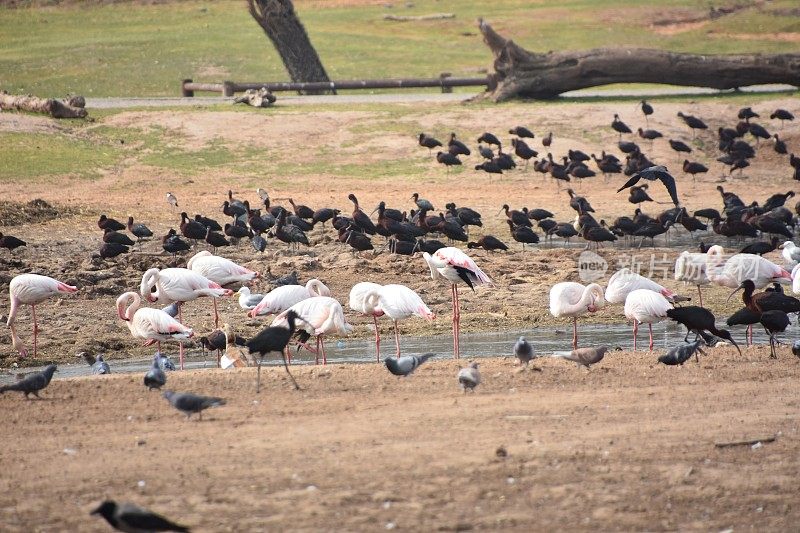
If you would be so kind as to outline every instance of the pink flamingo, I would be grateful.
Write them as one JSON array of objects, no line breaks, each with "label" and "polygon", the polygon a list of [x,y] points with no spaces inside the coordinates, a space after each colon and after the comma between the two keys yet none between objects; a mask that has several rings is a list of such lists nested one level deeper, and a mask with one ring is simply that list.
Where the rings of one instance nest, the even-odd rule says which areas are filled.
[{"label": "pink flamingo", "polygon": [[460,306],[458,294],[458,283],[463,282],[474,290],[474,286],[493,285],[492,281],[476,264],[471,258],[458,248],[452,247],[445,247],[438,250],[432,255],[424,251],[423,256],[430,269],[432,279],[444,278],[451,283],[453,304],[453,324],[454,358],[460,358],[459,336],[460,332]]},{"label": "pink flamingo", "polygon": [[778,282],[788,284],[792,283],[791,274],[787,270],[760,256],[751,254],[734,254],[726,260],[724,256],[724,249],[718,245],[713,245],[706,251],[707,261],[706,272],[709,280],[715,284],[734,289],[739,287],[743,281],[749,279],[753,281],[756,289],[763,288],[774,282]]},{"label": "pink flamingo", "polygon": [[575,282],[561,282],[553,286],[550,291],[550,312],[556,319],[564,316],[573,318],[573,349],[577,349],[578,336],[577,331],[577,317],[587,313],[594,313],[604,305],[603,288],[594,282],[586,286]]},{"label": "pink flamingo", "polygon": [[185,340],[193,336],[193,330],[183,325],[167,313],[159,309],[141,307],[142,301],[140,295],[132,291],[122,294],[116,301],[117,311],[119,318],[125,321],[133,337],[145,340],[144,346],[157,344],[159,353],[161,350],[161,341]]},{"label": "pink flamingo", "polygon": [[396,345],[396,357],[400,356],[398,321],[409,317],[415,316],[429,320],[434,320],[436,315],[427,306],[418,294],[408,287],[397,284],[389,284],[369,291],[365,297],[365,307],[380,311],[392,320],[394,324]]},{"label": "pink flamingo", "polygon": [[366,301],[366,297],[372,292],[381,288],[381,285],[370,282],[360,282],[353,286],[349,295],[349,306],[352,310],[364,315],[373,317],[375,332],[376,360],[380,363],[380,336],[377,318],[385,313],[375,306],[375,302],[370,302]]},{"label": "pink flamingo", "polygon": [[36,305],[59,293],[73,293],[78,291],[77,287],[69,285],[49,277],[35,274],[21,274],[13,278],[9,284],[10,298],[10,309],[7,324],[11,330],[13,347],[18,351],[23,358],[29,354],[21,338],[16,334],[15,322],[19,304],[31,305],[33,324],[34,359],[37,355],[37,339],[39,330],[35,310]]},{"label": "pink flamingo", "polygon": [[648,289],[636,289],[628,294],[625,302],[624,311],[626,318],[633,321],[634,352],[636,349],[638,328],[639,324],[647,323],[649,330],[649,350],[652,351],[654,346],[652,330],[652,324],[660,322],[667,318],[667,311],[674,308],[670,302],[661,294]]},{"label": "pink flamingo", "polygon": [[[253,280],[259,277],[259,273],[248,269],[233,262],[225,258],[213,255],[207,251],[201,251],[188,260],[187,264],[187,268],[222,286],[232,283],[245,283]],[[219,327],[219,318],[216,299],[213,299],[215,322],[215,327]]]},{"label": "pink flamingo", "polygon": [[297,315],[302,324],[302,328],[310,335],[316,336],[317,344],[315,355],[316,364],[319,364],[319,355],[322,354],[323,364],[328,364],[324,346],[323,335],[329,333],[349,334],[354,329],[346,321],[341,304],[331,297],[317,296],[299,302],[277,316],[272,323],[271,327],[280,326],[287,327],[288,323],[286,316],[289,311],[294,311]]},{"label": "pink flamingo", "polygon": [[666,288],[652,280],[636,273],[627,268],[623,268],[615,273],[609,280],[605,293],[605,299],[608,303],[615,304],[624,304],[629,293],[638,289],[647,289],[659,293],[672,301],[686,300],[690,298],[678,296],[672,291]]},{"label": "pink flamingo", "polygon": [[[191,301],[204,296],[215,298],[231,295],[233,291],[229,289],[224,289],[218,284],[193,271],[182,268],[169,268],[160,270],[153,267],[144,273],[140,286],[140,293],[143,298],[152,303],[158,301],[165,304],[178,302],[178,320],[182,323],[181,306],[184,302]],[[184,354],[183,343],[180,343],[180,357],[181,369],[183,369]]]},{"label": "pink flamingo", "polygon": [[310,279],[305,286],[299,285],[287,285],[278,287],[266,294],[258,305],[247,313],[249,317],[254,318],[259,315],[274,314],[282,313],[297,303],[305,299],[317,296],[331,296],[330,289],[317,279]]}]

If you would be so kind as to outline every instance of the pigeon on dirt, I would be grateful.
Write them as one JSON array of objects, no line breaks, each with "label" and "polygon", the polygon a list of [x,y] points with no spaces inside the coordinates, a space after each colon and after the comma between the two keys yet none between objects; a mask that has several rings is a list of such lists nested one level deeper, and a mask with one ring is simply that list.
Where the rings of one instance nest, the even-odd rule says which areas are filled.
[{"label": "pigeon on dirt", "polygon": [[190,532],[189,528],[172,522],[164,517],[129,503],[118,504],[112,500],[106,500],[90,513],[94,515],[101,515],[115,530],[126,532],[159,532],[163,531]]},{"label": "pigeon on dirt", "polygon": [[293,271],[289,274],[283,276],[277,277],[272,277],[270,272],[268,271],[269,278],[268,282],[271,287],[276,288],[280,286],[289,285],[299,285],[299,281],[298,279],[297,272]]},{"label": "pigeon on dirt", "polygon": [[700,347],[705,344],[704,339],[700,338],[694,342],[680,345],[669,350],[666,354],[659,357],[658,361],[666,365],[674,366],[675,365],[681,365],[694,355],[699,363],[699,357],[697,356],[697,352],[707,355]]},{"label": "pigeon on dirt", "polygon": [[39,391],[47,387],[57,369],[56,365],[52,364],[45,367],[43,371],[33,373],[25,377],[16,383],[0,387],[0,394],[9,391],[16,391],[24,393],[27,399],[31,393],[39,399]]},{"label": "pigeon on dirt", "polygon": [[473,362],[467,367],[460,369],[458,373],[458,380],[460,385],[466,394],[468,390],[473,391],[481,382],[481,376],[478,367],[479,366],[477,362]]},{"label": "pigeon on dirt", "polygon": [[558,357],[575,362],[578,366],[582,366],[589,369],[591,365],[595,364],[602,360],[608,350],[608,347],[601,347],[597,348],[580,348],[573,350],[568,354],[557,354],[553,356]]},{"label": "pigeon on dirt", "polygon": [[527,367],[531,360],[535,358],[533,348],[526,340],[524,336],[520,336],[518,341],[514,344],[514,354],[521,364]]},{"label": "pigeon on dirt", "polygon": [[183,412],[190,418],[193,413],[197,413],[202,421],[202,411],[209,408],[225,405],[226,401],[222,398],[201,396],[190,393],[180,393],[172,391],[165,391],[163,395],[170,403],[175,408]]},{"label": "pigeon on dirt", "polygon": [[78,355],[83,357],[86,362],[92,367],[92,374],[110,374],[111,372],[110,366],[104,360],[104,356],[101,354],[96,357],[96,358],[87,352],[82,352],[78,354]]},{"label": "pigeon on dirt", "polygon": [[148,391],[155,389],[159,390],[166,384],[167,378],[166,374],[162,366],[162,355],[157,352],[154,357],[152,365],[144,377],[144,385],[148,387]]},{"label": "pigeon on dirt", "polygon": [[166,199],[169,204],[174,208],[178,208],[178,202],[176,196],[172,193],[167,191],[166,195]]},{"label": "pigeon on dirt", "polygon": [[407,376],[414,372],[414,370],[430,358],[434,356],[434,353],[427,353],[420,356],[405,356],[397,357],[391,356],[385,358],[384,362],[387,368],[393,375],[402,376]]}]

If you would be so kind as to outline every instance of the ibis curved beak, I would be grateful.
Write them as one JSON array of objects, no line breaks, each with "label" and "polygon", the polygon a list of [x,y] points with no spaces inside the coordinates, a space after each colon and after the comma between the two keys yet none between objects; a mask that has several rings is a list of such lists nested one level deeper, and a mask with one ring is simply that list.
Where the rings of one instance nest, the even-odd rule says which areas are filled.
[{"label": "ibis curved beak", "polygon": [[733,345],[736,347],[739,354],[741,357],[741,351],[738,345],[735,341],[731,335],[731,339],[730,339]]},{"label": "ibis curved beak", "polygon": [[726,300],[726,305],[733,296],[733,295],[743,288],[740,286],[730,293],[730,294]]},{"label": "ibis curved beak", "polygon": [[370,214],[370,216],[375,213],[375,212],[379,210],[380,206],[376,207]]}]

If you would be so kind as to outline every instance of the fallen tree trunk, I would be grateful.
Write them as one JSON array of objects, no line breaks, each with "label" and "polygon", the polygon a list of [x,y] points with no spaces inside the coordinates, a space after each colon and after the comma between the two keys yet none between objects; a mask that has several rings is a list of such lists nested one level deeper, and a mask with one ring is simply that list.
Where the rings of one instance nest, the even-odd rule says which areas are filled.
[{"label": "fallen tree trunk", "polygon": [[658,83],[728,89],[757,84],[779,84],[800,85],[800,54],[700,55],[668,52],[654,49],[604,48],[581,51],[553,52],[543,54],[527,51],[494,31],[489,24],[479,18],[479,28],[487,45],[495,56],[493,73],[485,96],[496,101],[503,101],[514,97],[553,98],[564,92],[613,83]]},{"label": "fallen tree trunk", "polygon": [[54,118],[85,118],[88,112],[82,107],[75,107],[54,99],[46,99],[40,98],[30,95],[12,95],[2,90],[0,93],[0,109],[5,110],[18,110],[36,113],[42,113],[47,114]]}]

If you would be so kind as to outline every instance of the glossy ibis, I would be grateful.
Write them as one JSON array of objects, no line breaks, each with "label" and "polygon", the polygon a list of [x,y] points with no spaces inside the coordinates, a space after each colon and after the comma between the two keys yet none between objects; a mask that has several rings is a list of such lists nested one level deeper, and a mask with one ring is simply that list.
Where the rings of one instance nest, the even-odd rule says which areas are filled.
[{"label": "glossy ibis", "polygon": [[651,181],[658,180],[662,182],[669,193],[672,200],[675,206],[680,206],[674,177],[670,174],[664,166],[653,166],[645,169],[634,174],[617,192],[621,192],[623,190],[636,184],[641,179],[646,179]]},{"label": "glossy ibis", "polygon": [[26,242],[16,237],[9,235],[5,235],[0,231],[0,248],[7,248],[5,249],[13,250],[19,247],[26,246],[27,244]]},{"label": "glossy ibis", "polygon": [[542,138],[542,145],[545,147],[550,147],[552,143],[553,136],[552,132],[548,132],[546,136]]},{"label": "glossy ibis", "polygon": [[438,140],[424,133],[420,133],[418,137],[418,142],[420,146],[424,147],[429,149],[429,154],[433,148],[442,147],[442,143]]},{"label": "glossy ibis", "polygon": [[682,141],[678,140],[669,139],[669,143],[672,149],[676,151],[676,152],[680,152],[691,153],[692,151],[691,147],[690,147]]},{"label": "glossy ibis", "polygon": [[634,186],[630,187],[630,194],[628,200],[632,204],[636,205],[640,204],[644,202],[652,202],[652,200],[647,193],[648,184],[644,184],[640,186]]},{"label": "glossy ibis", "polygon": [[528,163],[531,158],[535,157],[539,154],[525,143],[525,142],[520,139],[512,139],[512,145],[514,148],[514,153],[519,157],[525,161],[525,168],[527,168]]},{"label": "glossy ibis", "polygon": [[700,129],[708,129],[708,126],[700,119],[691,115],[686,115],[679,111],[676,115],[681,118],[686,125],[692,130],[693,136],[695,135],[695,130]]},{"label": "glossy ibis", "polygon": [[640,137],[652,141],[658,138],[663,137],[663,134],[656,130],[652,129],[646,129],[638,128],[637,132]]},{"label": "glossy ibis", "polygon": [[109,229],[113,231],[122,231],[126,229],[126,226],[120,222],[112,218],[108,218],[105,214],[101,214],[97,223],[98,227],[103,230]]},{"label": "glossy ibis", "polygon": [[294,212],[296,216],[302,219],[313,219],[314,215],[314,210],[305,205],[297,205],[292,198],[289,198],[289,202],[292,207]]},{"label": "glossy ibis", "polygon": [[521,138],[535,138],[534,133],[527,128],[522,126],[517,126],[509,130],[509,134],[514,135]]},{"label": "glossy ibis", "polygon": [[497,238],[491,235],[484,235],[476,242],[468,242],[467,247],[470,249],[478,248],[482,248],[487,251],[508,250],[508,246]]},{"label": "glossy ibis", "polygon": [[787,147],[785,142],[779,138],[778,134],[774,134],[773,136],[775,140],[773,148],[776,153],[784,155],[788,153]]},{"label": "glossy ibis", "polygon": [[491,160],[493,159],[495,155],[492,149],[488,147],[483,145],[479,145],[478,150],[480,154],[483,158],[487,160]]},{"label": "glossy ibis", "polygon": [[654,112],[653,106],[644,100],[643,99],[640,103],[640,109],[645,117],[647,123],[649,119],[649,116],[653,114]]},{"label": "glossy ibis", "polygon": [[770,115],[770,119],[777,119],[781,121],[781,127],[783,127],[783,123],[787,120],[790,121],[794,120],[794,115],[790,112],[786,110],[782,109],[777,109]]},{"label": "glossy ibis", "polygon": [[481,170],[487,173],[496,174],[503,174],[502,170],[498,164],[492,160],[488,160],[474,166],[474,170]]},{"label": "glossy ibis", "polygon": [[448,171],[451,166],[462,165],[461,160],[456,156],[448,152],[443,152],[439,151],[441,152],[437,152],[436,158],[438,163],[445,165]]},{"label": "glossy ibis", "polygon": [[757,118],[761,116],[753,111],[751,107],[744,107],[739,110],[737,116],[738,119],[747,121],[748,123],[751,118]]},{"label": "glossy ibis", "polygon": [[687,159],[685,159],[682,166],[684,173],[687,173],[691,175],[694,180],[696,178],[696,174],[700,173],[704,173],[708,172],[708,168],[704,165],[700,163],[696,162],[691,162]]},{"label": "glossy ibis", "polygon": [[502,148],[501,142],[496,136],[488,132],[484,132],[477,140],[478,143],[483,143],[498,146],[498,148]]},{"label": "glossy ibis", "polygon": [[256,393],[260,393],[260,371],[264,356],[269,353],[280,352],[283,360],[285,370],[291,379],[296,390],[300,389],[294,378],[291,374],[287,363],[286,348],[296,328],[296,320],[303,320],[294,310],[288,310],[285,316],[286,327],[279,325],[266,328],[259,333],[247,342],[247,348],[251,354],[256,353],[260,354],[258,361],[257,382]]},{"label": "glossy ibis", "polygon": [[448,152],[453,155],[463,155],[467,156],[471,155],[470,149],[462,142],[456,139],[456,134],[451,132],[450,136],[450,140],[448,142]]},{"label": "glossy ibis", "polygon": [[741,351],[728,330],[716,328],[714,315],[708,310],[702,307],[694,306],[682,306],[671,309],[666,312],[667,316],[674,321],[685,326],[687,331],[684,341],[688,343],[688,336],[690,332],[694,332],[699,335],[706,332],[729,341],[735,346],[741,356]]},{"label": "glossy ibis", "polygon": [[614,131],[618,132],[620,140],[622,134],[628,134],[633,132],[624,122],[620,120],[618,114],[614,114],[614,117],[611,126]]},{"label": "glossy ibis", "polygon": [[577,213],[582,214],[589,212],[595,212],[590,203],[586,199],[585,197],[579,196],[571,189],[567,189],[567,193],[569,194],[570,198],[569,204],[571,208],[575,210]]},{"label": "glossy ibis", "polygon": [[354,209],[351,216],[354,224],[363,231],[368,234],[373,235],[377,232],[374,224],[367,214],[361,210],[359,205],[358,200],[354,194],[350,193],[347,198],[354,204]]}]

